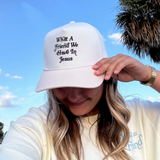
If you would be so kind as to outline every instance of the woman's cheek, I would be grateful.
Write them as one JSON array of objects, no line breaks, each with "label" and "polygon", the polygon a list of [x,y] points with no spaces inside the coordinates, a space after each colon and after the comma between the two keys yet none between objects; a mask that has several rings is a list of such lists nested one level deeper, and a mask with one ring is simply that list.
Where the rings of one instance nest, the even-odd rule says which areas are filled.
[{"label": "woman's cheek", "polygon": [[57,88],[59,89],[53,89],[53,92],[57,99],[58,98],[60,100],[65,98],[67,94],[66,91],[67,90],[61,89]]}]

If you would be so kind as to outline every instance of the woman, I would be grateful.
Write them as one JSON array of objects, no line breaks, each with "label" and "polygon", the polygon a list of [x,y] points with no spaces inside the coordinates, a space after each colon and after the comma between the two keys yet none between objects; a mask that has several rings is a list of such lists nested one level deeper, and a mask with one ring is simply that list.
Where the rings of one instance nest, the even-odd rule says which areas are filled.
[{"label": "woman", "polygon": [[107,58],[104,42],[102,37],[95,27],[85,23],[77,23],[71,22],[71,23],[53,30],[49,32],[46,36],[44,44],[44,70],[35,91],[39,92],[43,90],[47,90],[48,98],[48,102],[39,108],[31,108],[27,114],[19,118],[16,122],[12,122],[9,130],[0,148],[0,156],[2,159],[13,160],[21,159],[28,160],[38,160],[42,159],[61,160],[92,160],[113,159],[120,160],[118,159],[128,160],[132,159],[137,160],[157,160],[160,156],[160,103],[145,101],[139,99],[135,99],[125,102],[117,90],[117,80],[124,82],[129,82],[135,80],[139,81],[145,85],[149,85],[160,93],[160,72],[155,70],[153,67],[146,66],[131,57],[121,54],[116,55],[115,57]]}]

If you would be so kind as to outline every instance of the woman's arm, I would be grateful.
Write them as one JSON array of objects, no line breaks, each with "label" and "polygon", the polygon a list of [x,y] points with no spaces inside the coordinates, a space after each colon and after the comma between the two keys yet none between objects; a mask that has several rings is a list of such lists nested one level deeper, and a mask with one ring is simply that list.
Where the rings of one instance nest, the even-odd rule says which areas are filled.
[{"label": "woman's arm", "polygon": [[[118,55],[108,58],[104,58],[98,62],[93,66],[93,68],[95,71],[95,75],[99,76],[100,75],[104,73],[105,73],[105,80],[109,80],[111,76],[113,78],[123,82],[128,82],[136,80],[142,82],[148,82],[150,79],[152,74],[152,70],[151,67],[148,67],[137,60],[129,56],[121,54],[118,54]],[[154,82],[151,86],[153,88],[157,91],[160,92],[160,72],[158,71],[156,71],[156,78]]]},{"label": "woman's arm", "polygon": [[47,138],[45,122],[46,116],[42,111],[41,109],[37,108],[31,108],[27,114],[26,115],[19,118],[15,122],[11,122],[10,128],[5,137],[2,144],[0,146],[0,159],[7,160],[47,160],[46,156],[50,156],[51,155],[47,155],[49,149],[48,144],[49,144],[49,140]]}]

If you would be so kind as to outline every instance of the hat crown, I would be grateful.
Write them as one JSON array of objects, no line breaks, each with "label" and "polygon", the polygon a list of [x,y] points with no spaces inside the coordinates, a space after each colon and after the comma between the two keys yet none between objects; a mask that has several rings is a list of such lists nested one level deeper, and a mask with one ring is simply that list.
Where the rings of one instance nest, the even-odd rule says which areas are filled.
[{"label": "hat crown", "polygon": [[103,38],[99,32],[96,28],[86,23],[77,23],[71,22],[71,23],[55,29],[51,31],[47,34],[45,38],[43,51],[44,65],[44,69],[41,76],[36,89],[36,92],[38,92],[49,89],[65,87],[93,88],[98,87],[104,80],[104,74],[97,76],[94,74],[95,70],[92,67],[96,62],[107,56],[104,42]]},{"label": "hat crown", "polygon": [[44,70],[48,70],[67,69],[72,68],[89,66],[93,65],[102,58],[107,56],[106,52],[103,38],[99,32],[96,28],[86,23],[75,23],[73,22],[68,24],[61,27],[55,29],[51,31],[46,35],[45,39],[43,52],[44,56]]}]

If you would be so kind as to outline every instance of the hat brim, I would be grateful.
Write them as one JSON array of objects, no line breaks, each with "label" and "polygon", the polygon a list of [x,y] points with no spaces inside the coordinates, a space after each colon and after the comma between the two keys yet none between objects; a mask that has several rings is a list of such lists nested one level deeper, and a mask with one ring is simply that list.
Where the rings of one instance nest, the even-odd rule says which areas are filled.
[{"label": "hat brim", "polygon": [[36,88],[36,92],[39,92],[45,90],[57,88],[68,87],[88,88],[95,88],[101,85],[104,79],[104,74],[99,76],[97,76],[93,73],[96,71],[92,69],[92,66],[88,66],[90,67],[75,68],[58,70],[49,71],[45,71],[45,69],[42,74],[38,84]]}]

